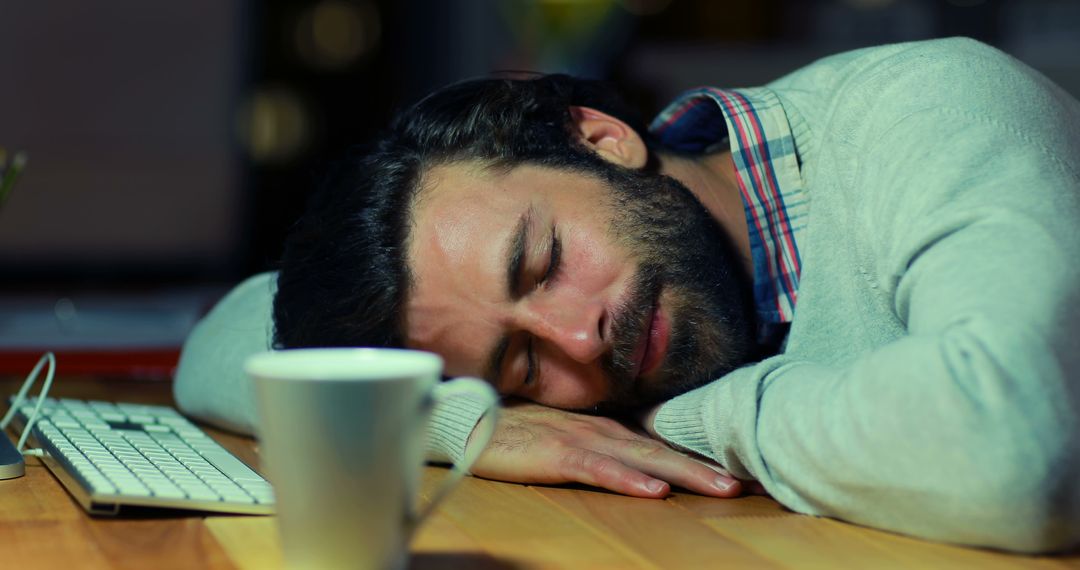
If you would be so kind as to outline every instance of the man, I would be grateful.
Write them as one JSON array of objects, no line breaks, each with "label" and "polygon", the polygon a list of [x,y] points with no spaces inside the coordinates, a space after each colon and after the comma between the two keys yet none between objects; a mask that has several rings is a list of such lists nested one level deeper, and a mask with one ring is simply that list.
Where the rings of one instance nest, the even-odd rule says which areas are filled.
[{"label": "man", "polygon": [[[238,364],[244,355],[269,345],[271,330],[279,347],[346,345],[404,346],[435,351],[446,359],[447,374],[483,376],[514,402],[499,421],[495,441],[473,471],[482,476],[520,482],[582,482],[641,497],[664,497],[670,484],[721,497],[760,487],[791,509],[944,541],[1025,551],[1068,548],[1080,538],[1077,411],[1080,370],[1080,231],[1080,104],[1026,66],[975,41],[955,39],[868,49],[830,57],[756,90],[694,90],[667,107],[646,131],[610,92],[594,84],[557,76],[526,81],[484,80],[450,86],[403,112],[371,151],[347,161],[331,176],[290,238],[280,276],[259,276],[230,295],[190,339],[178,373],[177,400],[185,410],[209,420],[249,431],[254,421]],[[434,459],[461,456],[480,413],[475,403],[457,399],[438,411],[430,433]],[[608,415],[636,419],[649,438]]]}]

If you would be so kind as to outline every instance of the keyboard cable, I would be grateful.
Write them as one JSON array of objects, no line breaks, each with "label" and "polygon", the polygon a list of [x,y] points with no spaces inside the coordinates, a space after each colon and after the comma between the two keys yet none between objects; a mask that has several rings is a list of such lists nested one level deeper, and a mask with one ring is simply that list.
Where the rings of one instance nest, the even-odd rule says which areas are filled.
[{"label": "keyboard cable", "polygon": [[0,431],[5,430],[26,399],[26,395],[36,382],[41,371],[47,364],[48,368],[33,411],[29,417],[22,431],[16,447],[22,455],[40,457],[44,456],[44,449],[24,449],[28,437],[39,415],[48,393],[51,388],[56,368],[56,358],[52,352],[46,352],[39,360],[22,385],[11,404],[8,411],[0,421]]}]

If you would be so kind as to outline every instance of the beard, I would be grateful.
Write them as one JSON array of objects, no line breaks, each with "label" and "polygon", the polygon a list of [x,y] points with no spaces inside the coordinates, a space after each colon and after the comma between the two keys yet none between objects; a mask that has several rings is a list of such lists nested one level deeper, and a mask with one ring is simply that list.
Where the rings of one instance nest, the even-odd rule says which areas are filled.
[{"label": "beard", "polygon": [[[755,326],[750,279],[746,276],[729,239],[718,222],[682,183],[666,175],[631,171],[613,166],[603,174],[610,191],[612,238],[629,252],[639,266],[623,305],[613,311],[612,333],[613,349],[601,360],[610,387],[606,399],[586,412],[608,415],[627,413],[671,398],[715,380],[748,361],[755,353]],[[652,315],[662,293],[670,326],[668,349],[659,368],[646,376],[634,377],[634,350],[649,332]]]}]

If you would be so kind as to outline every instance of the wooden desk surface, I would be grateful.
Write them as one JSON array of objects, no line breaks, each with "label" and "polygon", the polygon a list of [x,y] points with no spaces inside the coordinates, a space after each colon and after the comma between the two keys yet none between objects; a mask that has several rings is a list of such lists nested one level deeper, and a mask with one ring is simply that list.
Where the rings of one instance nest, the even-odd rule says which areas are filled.
[{"label": "wooden desk surface", "polygon": [[[580,488],[523,486],[468,478],[419,531],[412,544],[411,568],[674,568],[739,567],[916,568],[949,567],[1008,568],[1080,568],[1080,553],[1056,557],[1025,557],[930,543],[834,521],[792,514],[770,499],[757,497],[723,500],[678,493],[663,501],[631,498]],[[29,458],[24,478],[0,482],[0,568],[53,569],[69,570],[175,568],[267,570],[282,566],[274,517],[222,516],[163,511],[126,518],[92,518],[84,513],[38,460]],[[57,380],[53,393],[58,396],[171,404],[168,384],[70,378]],[[210,429],[211,434],[245,461],[258,465],[254,441]],[[425,470],[425,493],[446,471],[431,466]],[[17,381],[0,381],[0,394],[13,394]]]}]

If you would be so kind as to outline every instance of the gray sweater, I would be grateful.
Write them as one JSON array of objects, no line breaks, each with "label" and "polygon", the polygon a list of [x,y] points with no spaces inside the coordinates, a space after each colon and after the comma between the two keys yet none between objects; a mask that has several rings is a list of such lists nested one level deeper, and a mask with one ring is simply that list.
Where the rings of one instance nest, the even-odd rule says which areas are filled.
[{"label": "gray sweater", "polygon": [[[663,405],[654,427],[669,443],[714,458],[740,477],[758,479],[778,501],[797,512],[832,517],[937,540],[1023,551],[1057,550],[1080,541],[1080,431],[1076,415],[1080,404],[1080,142],[1080,104],[1037,73],[1001,53],[971,40],[954,39],[859,50],[822,60],[768,85],[783,102],[796,143],[811,213],[799,245],[803,261],[798,303],[783,354],[739,370]],[[273,276],[263,275],[241,286],[206,318],[188,341],[177,376],[176,398],[185,412],[249,433],[254,423],[250,390],[238,366],[244,356],[267,347]],[[434,459],[458,458],[480,412],[478,404],[457,400],[437,410],[431,438]]]}]

